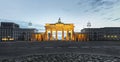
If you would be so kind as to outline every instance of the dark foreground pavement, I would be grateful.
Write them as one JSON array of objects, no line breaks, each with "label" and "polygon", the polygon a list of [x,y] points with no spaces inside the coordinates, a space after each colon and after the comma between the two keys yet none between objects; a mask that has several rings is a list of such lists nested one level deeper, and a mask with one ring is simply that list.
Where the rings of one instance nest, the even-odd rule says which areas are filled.
[{"label": "dark foreground pavement", "polygon": [[21,57],[35,55],[40,55],[38,56],[45,55],[47,58],[46,54],[52,54],[50,55],[54,54],[52,55],[56,54],[60,54],[64,55],[68,54],[72,56],[73,55],[77,55],[81,56],[81,54],[87,54],[84,56],[89,55],[87,56],[91,55],[95,56],[94,55],[110,56],[113,56],[112,60],[115,56],[118,60],[119,59],[120,53],[120,41],[99,41],[83,42],[63,42],[59,41],[55,42],[56,41],[52,41],[50,42],[0,42],[0,56],[1,60],[3,58],[10,58]]}]

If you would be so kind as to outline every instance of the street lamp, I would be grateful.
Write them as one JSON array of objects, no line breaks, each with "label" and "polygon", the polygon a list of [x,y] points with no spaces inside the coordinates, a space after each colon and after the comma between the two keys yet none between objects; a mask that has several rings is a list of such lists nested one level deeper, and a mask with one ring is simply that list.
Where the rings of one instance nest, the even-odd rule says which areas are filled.
[{"label": "street lamp", "polygon": [[88,31],[88,42],[90,39],[90,31],[91,23],[89,22],[87,23]]},{"label": "street lamp", "polygon": [[9,41],[10,40],[10,36],[7,36],[7,40]]}]

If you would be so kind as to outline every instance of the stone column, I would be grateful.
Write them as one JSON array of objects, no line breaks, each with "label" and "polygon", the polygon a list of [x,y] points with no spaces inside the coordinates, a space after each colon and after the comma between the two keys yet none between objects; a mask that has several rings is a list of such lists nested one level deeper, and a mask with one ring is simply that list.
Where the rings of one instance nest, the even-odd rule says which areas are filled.
[{"label": "stone column", "polygon": [[62,40],[64,40],[64,30],[62,30]]},{"label": "stone column", "polygon": [[57,34],[58,34],[56,29],[56,39],[57,41],[58,39],[58,35]]},{"label": "stone column", "polygon": [[48,42],[48,30],[46,28],[46,39]]},{"label": "stone column", "polygon": [[50,40],[52,40],[52,30],[51,28],[50,35]]},{"label": "stone column", "polygon": [[71,30],[71,40],[74,40],[73,35],[73,30]]},{"label": "stone column", "polygon": [[66,36],[66,40],[69,40],[68,35],[69,31],[67,30]]},{"label": "stone column", "polygon": [[71,41],[72,39],[72,29],[71,31],[70,34],[71,32],[70,39]]}]

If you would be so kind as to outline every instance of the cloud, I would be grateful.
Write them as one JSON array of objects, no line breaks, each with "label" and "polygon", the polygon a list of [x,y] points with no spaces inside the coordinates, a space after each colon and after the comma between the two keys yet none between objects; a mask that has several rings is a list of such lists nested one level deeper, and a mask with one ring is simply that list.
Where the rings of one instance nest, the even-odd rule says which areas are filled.
[{"label": "cloud", "polygon": [[70,11],[70,9],[64,8],[62,8],[63,11],[68,12]]},{"label": "cloud", "polygon": [[101,9],[97,9],[93,10],[93,12],[99,12],[100,10]]},{"label": "cloud", "polygon": [[112,21],[116,21],[120,20],[120,18],[115,18],[117,19],[113,19]]},{"label": "cloud", "polygon": [[93,12],[105,11],[110,9],[114,7],[114,4],[118,1],[114,0],[93,0],[90,2],[91,10],[93,10]]},{"label": "cloud", "polygon": [[89,0],[83,0],[85,1],[81,1],[77,3],[79,6],[84,4],[89,7],[87,11],[93,10],[93,12],[97,12],[101,10],[107,10],[113,8],[114,4],[116,4],[116,3],[120,1],[118,0],[91,0],[87,1]]},{"label": "cloud", "polygon": [[103,19],[109,20],[113,20],[113,18],[111,17],[107,17],[109,18],[105,18]]},{"label": "cloud", "polygon": [[92,0],[90,3],[93,8],[97,7],[102,6],[108,7],[111,6],[117,2],[119,0]]}]

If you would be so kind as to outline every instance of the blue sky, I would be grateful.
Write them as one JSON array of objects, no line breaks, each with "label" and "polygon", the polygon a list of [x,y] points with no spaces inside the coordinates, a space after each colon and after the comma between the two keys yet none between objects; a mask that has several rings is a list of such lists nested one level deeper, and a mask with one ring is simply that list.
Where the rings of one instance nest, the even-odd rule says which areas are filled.
[{"label": "blue sky", "polygon": [[91,22],[92,27],[96,28],[103,27],[120,27],[120,0],[0,0],[0,21],[12,21],[22,25],[23,27],[28,25],[26,24],[30,22],[34,23],[33,24],[33,27],[40,29],[44,28],[45,23],[56,23],[59,17],[61,18],[62,22],[67,23],[74,23],[75,25],[75,31],[80,31],[82,29],[87,27],[87,22]]}]

